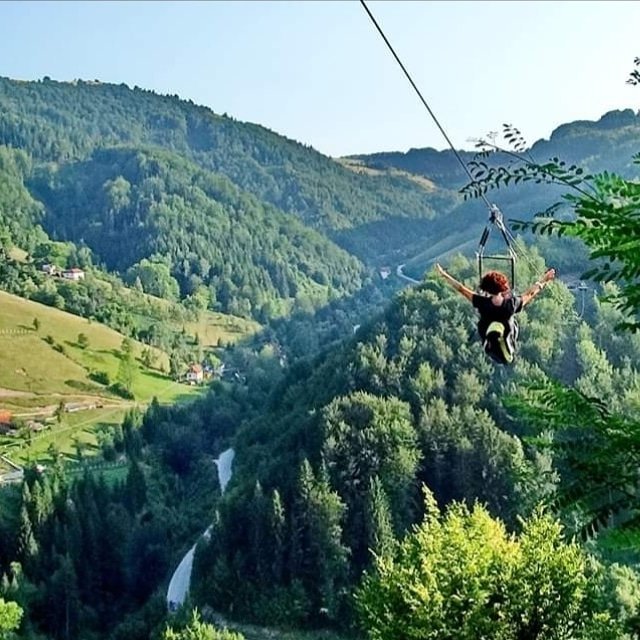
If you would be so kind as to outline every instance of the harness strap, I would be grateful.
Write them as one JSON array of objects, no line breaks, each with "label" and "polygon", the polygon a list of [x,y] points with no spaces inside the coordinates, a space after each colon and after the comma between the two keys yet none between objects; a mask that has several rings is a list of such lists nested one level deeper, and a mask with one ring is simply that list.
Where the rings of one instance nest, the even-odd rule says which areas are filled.
[{"label": "harness strap", "polygon": [[[515,288],[515,264],[517,255],[511,244],[508,232],[503,220],[503,215],[497,205],[493,204],[490,207],[490,213],[489,220],[483,231],[477,251],[479,279],[482,278],[484,270],[483,263],[483,259],[486,258],[493,260],[502,260],[510,262],[512,288]],[[491,232],[492,226],[496,226],[501,233],[507,248],[508,255],[489,255],[485,256],[484,252],[487,241]]]}]

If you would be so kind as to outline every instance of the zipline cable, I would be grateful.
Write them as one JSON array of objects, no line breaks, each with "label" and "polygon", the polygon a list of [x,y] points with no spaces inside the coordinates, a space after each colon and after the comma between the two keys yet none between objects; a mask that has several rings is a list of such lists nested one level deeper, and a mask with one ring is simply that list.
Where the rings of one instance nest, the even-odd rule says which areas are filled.
[{"label": "zipline cable", "polygon": [[[471,181],[476,182],[468,167],[458,152],[435,114],[424,97],[376,19],[366,4],[365,0],[360,0],[360,3],[404,74],[448,144],[456,158]],[[510,239],[514,245],[520,245],[520,252],[525,258],[530,268],[535,271],[536,264],[527,256],[526,249],[523,243],[513,236],[508,227],[503,223],[502,216],[498,208],[492,203],[488,199],[484,193],[479,194],[489,210],[491,214],[490,220],[497,225],[500,230],[505,236],[509,253],[515,256],[515,253],[509,241]],[[496,220],[496,212],[499,214]]]},{"label": "zipline cable", "polygon": [[[468,167],[458,152],[435,114],[424,97],[379,24],[367,6],[365,0],[359,1],[381,37],[426,109],[448,144],[456,158],[471,181],[476,182]],[[535,263],[527,256],[526,247],[519,239],[515,238],[503,221],[501,212],[494,204],[489,201],[485,194],[481,193],[480,195],[490,212],[490,221],[494,223],[504,235],[510,255],[515,257],[516,253],[510,244],[509,239],[515,245],[520,244],[520,253],[525,259],[531,269],[535,272]],[[583,294],[583,308],[577,319],[581,319],[584,312],[584,292]],[[487,226],[485,233],[489,232]],[[551,296],[556,297],[553,292]]]},{"label": "zipline cable", "polygon": [[[405,66],[364,0],[359,1],[376,29],[427,111],[442,134],[456,158],[472,183],[476,182],[468,167],[454,146],[451,140]],[[477,253],[479,268],[481,272],[485,245],[489,235],[492,223],[500,230],[507,246],[512,275],[512,286],[515,286],[515,260],[517,255],[509,240],[509,231],[504,223],[502,214],[497,206],[489,201],[484,192],[479,194],[490,213],[489,221],[483,233]]]},{"label": "zipline cable", "polygon": [[[446,132],[424,97],[388,39],[377,21],[366,4],[365,0],[359,0],[362,6],[403,72],[431,117],[435,123],[450,147],[456,158],[461,165],[471,181],[475,182],[474,178],[467,166],[454,146]],[[485,194],[480,194],[490,211],[494,205],[488,200]]]}]

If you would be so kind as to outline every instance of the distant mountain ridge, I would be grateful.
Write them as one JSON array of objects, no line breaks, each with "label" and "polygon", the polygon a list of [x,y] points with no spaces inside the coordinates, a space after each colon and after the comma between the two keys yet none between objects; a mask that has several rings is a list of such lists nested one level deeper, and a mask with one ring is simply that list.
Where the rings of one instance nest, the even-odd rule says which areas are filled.
[{"label": "distant mountain ridge", "polygon": [[[609,171],[631,178],[640,176],[639,166],[632,161],[640,149],[640,112],[627,109],[610,111],[596,121],[581,120],[560,125],[552,133],[549,140],[538,140],[525,151],[536,162],[543,163],[554,157],[580,166],[590,173]],[[413,246],[414,254],[407,262],[408,273],[418,276],[440,255],[457,251],[469,252],[474,250],[489,216],[486,207],[479,199],[458,204],[427,223],[425,231],[426,240]],[[469,178],[451,150],[440,151],[430,148],[414,149],[404,152],[382,152],[373,154],[349,156],[347,160],[377,171],[399,170],[414,174],[433,182],[436,187],[456,192],[469,182]],[[555,186],[528,183],[487,193],[487,198],[500,207],[506,219],[529,219],[556,201],[567,190]],[[468,163],[476,157],[475,152],[459,150],[463,162]],[[483,158],[486,163],[509,162],[508,158],[503,156]]]},{"label": "distant mountain ridge", "polygon": [[[5,163],[11,174],[0,196],[2,227],[14,243],[38,244],[50,233],[54,239],[87,245],[100,263],[130,275],[132,285],[139,269],[166,269],[173,280],[160,289],[178,290],[181,297],[198,295],[211,308],[267,319],[297,307],[307,309],[356,290],[379,265],[407,264],[406,273],[418,278],[435,258],[457,251],[469,252],[487,219],[486,207],[479,201],[464,202],[458,190],[469,180],[451,151],[420,149],[332,159],[303,144],[251,123],[244,123],[188,101],[142,89],[93,81],[58,82],[48,79],[24,82],[0,77],[0,147],[10,148]],[[554,155],[584,164],[590,172],[606,169],[629,175],[635,168],[630,160],[640,145],[640,116],[628,110],[610,112],[596,122],[580,121],[559,126],[548,141],[537,141],[529,151],[540,161]],[[507,217],[529,218],[558,193],[528,185],[493,195]],[[10,222],[10,193],[25,192],[19,218]],[[227,184],[221,191],[202,189],[204,183]],[[464,151],[460,156],[468,162],[475,154]]]},{"label": "distant mountain ridge", "polygon": [[[538,161],[542,161],[555,154],[569,162],[584,164],[586,169],[592,172],[606,170],[624,173],[632,170],[631,157],[640,149],[640,111],[636,113],[630,109],[609,111],[596,121],[580,120],[560,125],[552,131],[549,140],[541,139],[530,145],[528,152]],[[468,177],[450,149],[439,150],[428,148],[413,148],[406,152],[391,151],[360,155],[351,155],[346,157],[360,161],[365,166],[375,168],[395,168],[426,177],[442,188],[458,189],[468,181]],[[476,156],[476,151],[456,150],[466,164]]]}]

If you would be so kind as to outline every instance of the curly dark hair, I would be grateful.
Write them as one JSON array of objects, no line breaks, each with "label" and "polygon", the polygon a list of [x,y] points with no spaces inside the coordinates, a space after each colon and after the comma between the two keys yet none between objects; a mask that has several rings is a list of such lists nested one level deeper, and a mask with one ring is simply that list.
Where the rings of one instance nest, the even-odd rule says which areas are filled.
[{"label": "curly dark hair", "polygon": [[495,295],[509,291],[510,287],[508,278],[502,273],[498,271],[488,271],[482,278],[480,284],[480,288],[484,291],[492,295]]}]

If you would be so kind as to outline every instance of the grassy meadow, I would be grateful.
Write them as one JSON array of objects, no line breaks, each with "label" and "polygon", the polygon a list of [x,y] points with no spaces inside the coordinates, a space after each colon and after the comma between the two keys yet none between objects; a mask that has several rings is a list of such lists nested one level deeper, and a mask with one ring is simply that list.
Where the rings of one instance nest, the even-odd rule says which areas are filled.
[{"label": "grassy meadow", "polygon": [[[105,387],[91,380],[89,374],[93,371],[104,371],[114,381],[120,364],[119,353],[124,336],[105,326],[53,308],[0,291],[0,356],[3,365],[0,369],[0,408],[15,398],[34,397],[63,396],[70,401],[74,398],[88,396],[112,397]],[[172,382],[167,376],[146,368],[137,360],[138,369],[132,392],[140,402],[149,401],[154,395],[167,394]],[[157,350],[155,354],[159,370],[167,366],[167,355]],[[78,336],[82,333],[88,338],[88,344],[84,349],[78,342]],[[138,359],[144,346],[134,342],[134,354]],[[36,318],[39,324],[37,331],[33,324]],[[164,399],[170,401],[175,392]]]},{"label": "grassy meadow", "polygon": [[[136,368],[132,388],[135,400],[125,400],[115,395],[105,386],[90,379],[91,372],[105,372],[112,383],[116,380],[120,362],[120,349],[124,336],[108,327],[68,313],[0,291],[0,412],[10,412],[12,417],[25,421],[36,420],[46,426],[46,430],[28,433],[23,436],[0,436],[0,452],[16,462],[46,459],[51,446],[66,455],[76,457],[80,448],[88,456],[97,449],[96,425],[120,423],[127,410],[136,405],[143,406],[155,396],[162,403],[172,403],[192,399],[203,390],[173,380],[164,372],[168,370],[168,355],[156,349],[153,368],[146,368],[139,359],[146,345],[133,341]],[[184,326],[188,334],[198,334],[203,346],[217,345],[219,340],[232,342],[256,330],[258,324],[214,313],[203,313],[200,320]],[[67,407],[76,405],[77,411],[64,413],[60,422],[54,416],[62,401]],[[78,334],[86,335],[86,346],[79,345]]]},{"label": "grassy meadow", "polygon": [[217,312],[212,312],[208,311],[203,313],[198,321],[185,323],[184,328],[189,335],[195,336],[197,335],[203,347],[214,347],[235,342],[257,331],[261,327],[257,322],[243,318],[227,315]]}]

